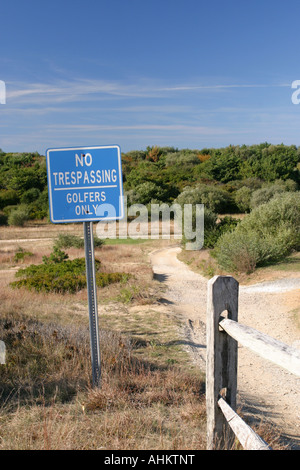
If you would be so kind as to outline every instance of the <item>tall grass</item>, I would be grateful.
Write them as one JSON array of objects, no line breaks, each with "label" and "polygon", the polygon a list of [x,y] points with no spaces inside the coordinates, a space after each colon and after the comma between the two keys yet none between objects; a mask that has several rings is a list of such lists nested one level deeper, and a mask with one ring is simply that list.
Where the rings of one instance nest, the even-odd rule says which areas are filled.
[{"label": "tall grass", "polygon": [[100,389],[91,389],[89,339],[88,330],[37,321],[21,315],[13,317],[2,317],[0,321],[0,336],[5,341],[7,349],[7,364],[0,368],[1,391],[0,424],[0,449],[73,449],[120,448],[124,449],[205,448],[203,429],[205,425],[205,411],[202,381],[197,377],[173,367],[158,368],[147,362],[135,359],[131,342],[116,333],[101,330],[102,385]]}]

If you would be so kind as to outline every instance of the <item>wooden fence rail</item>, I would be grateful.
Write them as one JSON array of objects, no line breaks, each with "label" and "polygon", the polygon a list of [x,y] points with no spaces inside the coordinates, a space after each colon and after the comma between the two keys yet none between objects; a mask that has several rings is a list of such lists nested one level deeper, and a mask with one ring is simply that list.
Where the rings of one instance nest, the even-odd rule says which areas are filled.
[{"label": "wooden fence rail", "polygon": [[271,449],[236,413],[237,373],[237,346],[238,342],[257,354],[296,375],[300,376],[300,351],[254,329],[238,323],[238,296],[239,284],[232,276],[215,276],[208,283],[207,326],[207,354],[206,387],[207,419],[207,446],[208,450],[231,448],[237,436],[245,450],[267,450]]}]

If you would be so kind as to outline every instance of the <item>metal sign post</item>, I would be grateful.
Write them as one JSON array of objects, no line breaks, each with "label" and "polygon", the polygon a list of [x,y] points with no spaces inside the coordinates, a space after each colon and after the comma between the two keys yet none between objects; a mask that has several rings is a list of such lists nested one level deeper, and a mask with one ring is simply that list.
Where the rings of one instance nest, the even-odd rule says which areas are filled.
[{"label": "metal sign post", "polygon": [[98,318],[97,294],[94,251],[93,228],[93,222],[83,222],[84,230],[85,253],[86,265],[86,271],[89,315],[90,337],[91,350],[92,370],[93,386],[100,387],[101,371],[100,348]]},{"label": "metal sign post", "polygon": [[117,145],[102,146],[57,148],[46,150],[50,219],[54,224],[83,222],[84,232],[88,301],[93,382],[93,386],[100,386],[101,371],[97,299],[93,230],[93,221],[107,220],[121,220],[124,216],[124,208],[121,161],[121,148]]}]

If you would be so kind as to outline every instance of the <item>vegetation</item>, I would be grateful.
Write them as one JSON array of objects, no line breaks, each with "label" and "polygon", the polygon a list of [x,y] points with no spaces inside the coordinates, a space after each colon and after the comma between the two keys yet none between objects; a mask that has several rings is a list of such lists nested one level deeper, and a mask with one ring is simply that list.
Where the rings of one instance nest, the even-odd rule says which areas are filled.
[{"label": "vegetation", "polygon": [[[84,239],[75,235],[69,234],[59,234],[55,240],[55,244],[54,246],[59,249],[63,248],[66,249],[72,247],[79,248],[83,248],[84,246]],[[97,248],[101,247],[104,243],[104,240],[101,239],[96,236],[94,236],[94,247]]]},{"label": "vegetation", "polygon": [[[136,203],[148,205],[151,203],[205,204],[205,221],[204,248],[215,248],[214,254],[220,266],[229,269],[250,271],[266,262],[273,262],[295,249],[295,244],[289,241],[288,233],[290,229],[283,220],[276,236],[272,233],[262,235],[259,229],[244,229],[257,214],[256,210],[279,196],[285,200],[288,194],[299,194],[300,174],[300,149],[295,146],[277,145],[264,143],[257,145],[228,146],[224,148],[186,149],[179,150],[173,147],[149,147],[145,150],[133,151],[122,154],[122,167],[125,192],[129,206]],[[48,216],[47,176],[45,158],[37,153],[5,153],[0,150],[0,224],[23,226],[29,220],[42,219]],[[57,248],[64,249],[72,246],[79,248],[84,244],[82,238],[66,236],[58,236],[56,243]],[[238,223],[232,214],[246,214],[245,220],[253,213],[248,222]],[[249,254],[244,259],[244,265],[228,258],[242,259],[240,255],[245,253]],[[95,238],[95,246],[101,246],[104,242]]]},{"label": "vegetation", "polygon": [[[300,149],[295,146],[263,144],[248,146],[230,146],[218,149],[213,148],[196,150],[185,149],[179,150],[172,147],[149,147],[144,151],[132,151],[122,154],[122,163],[124,186],[130,204],[136,203],[147,204],[153,201],[172,203],[176,198],[180,201],[188,199],[206,204],[214,211],[219,213],[238,212],[245,212],[278,191],[295,191],[300,183]],[[6,153],[0,150],[0,223],[8,223],[14,225],[23,224],[26,220],[41,219],[48,216],[47,174],[45,157],[36,153]],[[9,218],[10,214],[18,209],[20,212]],[[256,195],[252,194],[261,188],[263,191]]]},{"label": "vegetation", "polygon": [[[212,253],[220,267],[231,272],[251,272],[258,266],[279,261],[299,248],[296,233],[299,228],[297,216],[300,178],[300,149],[294,146],[264,144],[249,146],[231,146],[219,149],[179,150],[172,148],[149,148],[144,152],[130,152],[123,157],[125,186],[129,196],[129,203],[137,201],[140,197],[139,190],[143,186],[143,203],[155,200],[171,203],[188,204],[205,204],[205,215],[204,248],[214,249]],[[234,214],[247,214],[241,221],[229,215]],[[289,210],[290,204],[295,205],[293,214]]]},{"label": "vegetation", "polygon": [[262,204],[256,208],[246,217],[240,222],[234,230],[223,234],[218,240],[213,252],[219,264],[226,269],[230,271],[252,272],[258,266],[262,266],[272,262],[276,262],[282,260],[294,250],[300,250],[300,192],[299,192],[284,193],[272,198],[269,202]]},{"label": "vegetation", "polygon": [[0,317],[0,334],[10,352],[6,367],[0,367],[1,392],[2,406],[0,411],[1,423],[1,435],[0,448],[4,450],[41,449],[51,450],[146,449],[205,449],[205,405],[202,379],[175,366],[159,367],[148,361],[135,358],[133,352],[139,347],[120,334],[101,329],[101,366],[102,376],[100,389],[92,389],[90,383],[90,353],[89,332],[87,327],[62,326],[56,323],[42,322],[19,314],[13,317]]},{"label": "vegetation", "polygon": [[[109,285],[102,289],[99,298],[101,365],[101,388],[91,388],[91,363],[86,291],[82,290],[75,295],[68,293],[38,293],[24,289],[18,291],[18,296],[8,285],[7,274],[0,276],[1,315],[0,320],[0,337],[7,347],[6,364],[0,366],[1,397],[0,420],[0,450],[90,450],[94,449],[127,450],[204,450],[206,446],[206,412],[204,388],[204,377],[195,369],[182,345],[181,320],[148,299],[135,297],[123,304],[114,300],[115,289],[122,290],[118,283]],[[104,246],[97,252],[101,254],[101,269],[107,264],[122,267],[126,266],[134,273],[139,273],[133,284],[145,292],[148,287],[150,271],[147,255],[154,246],[138,245]],[[66,263],[69,259],[57,250],[49,254],[49,247],[45,239],[45,244],[33,247],[35,257],[44,255],[44,265]],[[276,442],[268,429],[258,429],[259,434],[275,448],[280,448],[280,443]],[[150,278],[156,300],[162,295],[160,283]],[[70,255],[78,252],[78,248],[71,247],[68,251]],[[104,291],[109,301],[106,305]],[[130,285],[130,279],[126,284],[127,289]]]},{"label": "vegetation", "polygon": [[[86,273],[85,258],[77,258],[73,260],[69,260],[67,254],[59,249],[55,246],[52,253],[48,256],[43,256],[43,263],[38,265],[33,264],[25,268],[17,270],[16,277],[22,278],[9,284],[14,288],[20,288],[24,287],[30,290],[34,290],[38,292],[75,293],[86,287]],[[104,287],[112,283],[121,282],[125,283],[129,278],[130,274],[116,272],[112,273],[106,273],[100,272],[100,268],[101,264],[99,260],[95,260],[96,276],[96,283],[98,287]]]},{"label": "vegetation", "polygon": [[[206,414],[203,376],[195,373],[182,346],[182,338],[178,320],[172,318],[155,304],[150,296],[146,298],[149,283],[152,288],[154,300],[161,295],[159,282],[155,281],[147,258],[152,245],[103,246],[96,250],[96,256],[101,256],[100,270],[105,272],[107,267],[123,269],[128,267],[132,275],[126,283],[112,283],[101,289],[98,296],[101,358],[101,388],[92,388],[90,342],[88,322],[87,295],[85,288],[75,295],[70,292],[38,292],[24,288],[16,292],[8,286],[7,274],[0,275],[1,295],[0,337],[6,346],[6,364],[0,366],[1,397],[0,422],[0,450],[43,449],[55,450],[72,449],[81,450],[102,449],[205,449]],[[34,260],[43,257],[44,270],[70,262],[65,253],[57,248],[50,253],[47,239],[42,243],[33,247]],[[14,252],[21,252],[18,245],[9,244],[12,265]],[[69,247],[69,257],[76,255],[81,248]],[[143,294],[128,295],[132,286]],[[79,260],[73,266],[73,274],[77,265],[83,268]],[[0,254],[2,260],[8,259],[3,250]],[[127,298],[116,301],[119,294]],[[23,260],[30,263],[30,257]]]},{"label": "vegetation", "polygon": [[[0,251],[1,260],[6,268],[19,267],[16,280],[12,281],[14,272],[2,271],[0,295],[1,301],[0,337],[7,347],[7,363],[0,367],[1,394],[0,425],[0,449],[205,449],[205,402],[203,378],[195,373],[186,352],[182,347],[181,322],[158,307],[156,301],[162,297],[163,285],[154,280],[148,261],[150,246],[136,243],[108,245],[95,237],[97,284],[101,291],[99,298],[101,313],[100,331],[102,382],[100,390],[91,388],[90,344],[86,302],[85,260],[82,256],[83,240],[77,225],[56,236],[51,253],[46,236],[44,243],[35,246],[23,240],[23,248],[16,244]],[[129,203],[205,203],[205,228],[204,245],[223,269],[249,272],[259,266],[279,260],[300,248],[299,152],[296,147],[276,146],[262,144],[255,146],[228,147],[223,149],[181,150],[173,148],[148,147],[145,151],[133,151],[122,155],[124,184]],[[45,158],[37,153],[7,154],[0,151],[0,224],[19,226],[26,229],[4,228],[13,240],[20,232],[30,239],[30,230],[35,230],[30,221],[48,218],[48,202]],[[205,267],[211,277],[213,268],[209,259]]]},{"label": "vegetation", "polygon": [[[5,221],[12,225],[23,225],[27,220],[34,219],[42,219],[48,215],[48,201],[47,182],[46,163],[45,158],[37,153],[5,153],[0,150],[0,211],[2,211],[2,221]],[[6,220],[3,216],[6,216]]]}]

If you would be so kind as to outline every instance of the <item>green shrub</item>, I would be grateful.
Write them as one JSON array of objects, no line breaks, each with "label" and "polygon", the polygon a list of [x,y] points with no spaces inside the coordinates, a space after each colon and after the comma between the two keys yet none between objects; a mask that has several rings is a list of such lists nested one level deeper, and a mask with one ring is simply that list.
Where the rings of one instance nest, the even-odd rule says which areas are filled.
[{"label": "green shrub", "polygon": [[240,221],[236,219],[229,216],[225,216],[219,223],[216,223],[212,226],[205,230],[204,235],[204,248],[213,248],[216,244],[218,240],[224,233],[228,232],[232,232],[236,227]]},{"label": "green shrub", "polygon": [[[31,197],[27,195],[27,199],[31,202],[28,203],[30,219],[33,220],[38,219],[42,219],[48,216],[49,210],[48,195],[48,191],[46,187],[39,195],[36,199],[30,198]],[[32,196],[35,192],[31,193],[29,189],[28,193]],[[35,188],[31,188],[35,190],[37,189]]]},{"label": "green shrub", "polygon": [[56,264],[61,263],[69,258],[69,256],[64,252],[60,250],[55,246],[54,245],[53,252],[48,256],[50,257],[45,256],[44,255],[42,259],[44,264],[48,265],[51,264]]},{"label": "green shrub", "polygon": [[252,191],[249,187],[245,186],[243,186],[236,191],[235,196],[235,202],[239,210],[244,213],[249,212],[251,208],[251,201]]},{"label": "green shrub", "polygon": [[178,166],[179,167],[194,167],[194,166],[199,164],[200,163],[199,156],[199,152],[194,150],[190,150],[186,149],[178,152],[171,152],[166,155],[165,161],[165,165],[168,167]]},{"label": "green shrub", "polygon": [[285,191],[281,188],[278,188],[270,186],[271,187],[264,187],[257,190],[253,192],[250,202],[250,206],[252,209],[257,207],[268,202],[277,194]]},{"label": "green shrub", "polygon": [[20,205],[15,209],[13,209],[10,213],[8,217],[8,224],[12,226],[24,226],[25,222],[29,219],[29,212],[28,207],[24,205]]},{"label": "green shrub", "polygon": [[268,263],[275,262],[285,257],[291,251],[291,244],[290,242],[291,234],[289,230],[283,228],[279,230],[277,236],[266,235],[262,238],[259,233],[254,230],[244,231],[236,231],[222,235],[217,243],[213,254],[216,258],[220,266],[229,271],[251,273],[258,266],[262,266]]},{"label": "green shrub", "polygon": [[206,208],[207,208],[216,213],[224,213],[231,210],[232,203],[230,195],[228,192],[216,186],[210,185],[200,184],[195,187],[187,187],[180,193],[175,202],[181,205],[188,204],[204,204]]},{"label": "green shrub", "polygon": [[[189,243],[197,241],[199,242],[199,247],[193,249],[202,249],[202,240],[203,242],[203,247],[208,247],[211,245],[208,241],[212,233],[216,230],[216,226],[218,218],[218,215],[211,210],[204,206],[204,226],[203,228],[202,223],[196,225],[196,206],[193,206],[192,209],[191,220],[187,219],[183,216],[183,221],[184,226],[182,241],[183,245]],[[205,230],[203,234],[203,229]],[[196,235],[196,230],[198,231]],[[195,235],[193,240],[193,235]]]},{"label": "green shrub", "polygon": [[7,225],[8,221],[8,216],[5,214],[1,212],[0,213],[0,226],[3,225]]},{"label": "green shrub", "polygon": [[33,256],[33,253],[28,251],[26,251],[21,247],[20,246],[14,256],[14,262],[24,261],[25,258]]},{"label": "green shrub", "polygon": [[[241,220],[226,216],[219,221],[218,220],[218,215],[206,208],[204,208],[204,239],[203,248],[213,248],[216,244],[217,240],[226,232],[235,230],[234,229]],[[193,208],[192,223],[192,232],[195,233],[196,229],[196,213],[195,208]],[[183,238],[183,243],[185,244],[188,242],[185,236]],[[198,229],[203,230],[203,227],[197,227]],[[202,239],[201,238],[198,233],[198,240]],[[184,230],[184,233],[188,232],[188,230]],[[203,247],[201,245],[200,249]]]},{"label": "green shrub", "polygon": [[10,205],[15,205],[19,203],[19,197],[17,191],[13,190],[0,189],[0,209],[2,209],[7,206]]},{"label": "green shrub", "polygon": [[268,263],[273,263],[282,259],[294,250],[300,250],[300,192],[295,192],[291,193],[284,193],[275,197],[269,202],[260,206],[254,210],[241,221],[233,232],[226,233],[220,237],[213,252],[220,266],[231,271],[246,272],[250,272],[254,270],[256,266],[262,266]]},{"label": "green shrub", "polygon": [[286,192],[276,195],[266,204],[264,204],[253,210],[250,215],[244,218],[241,225],[246,229],[254,229],[263,236],[266,234],[270,234],[275,235],[282,224],[286,228],[291,229],[295,235],[296,241],[295,250],[297,244],[300,243],[300,191],[295,192]]},{"label": "green shrub", "polygon": [[131,275],[126,273],[122,273],[118,272],[114,273],[102,273],[98,272],[100,273],[96,273],[96,283],[98,287],[105,287],[113,283],[124,283],[128,281],[130,279]]},{"label": "green shrub", "polygon": [[[15,277],[22,278],[11,283],[11,287],[16,288],[20,288],[24,287],[30,290],[34,290],[38,292],[73,293],[78,292],[86,287],[86,269],[85,258],[77,258],[73,260],[66,259],[69,256],[55,247],[53,253],[48,257],[43,257],[43,264],[35,265],[31,265],[23,269],[18,270]],[[99,260],[95,260],[96,280],[97,286],[104,287],[112,283],[121,282],[125,282],[129,279],[130,275],[125,273],[103,273],[99,272],[101,264]]]},{"label": "green shrub", "polygon": [[279,180],[274,181],[274,183],[264,184],[263,186],[252,193],[250,204],[251,209],[255,208],[264,203],[268,202],[275,196],[285,192],[293,192],[297,191],[297,183],[291,179],[285,181]]},{"label": "green shrub", "polygon": [[138,185],[133,189],[129,190],[127,194],[128,200],[128,204],[130,205],[138,203],[139,204],[146,204],[150,203],[152,199],[162,200],[164,195],[164,191],[162,187],[150,181],[146,181]]},{"label": "green shrub", "polygon": [[72,247],[79,248],[83,248],[84,244],[84,240],[77,236],[69,234],[59,234],[57,238],[55,239],[54,246],[58,248],[62,248],[66,249]]},{"label": "green shrub", "polygon": [[[84,239],[72,234],[59,234],[55,241],[55,242],[54,246],[58,248],[63,248],[65,249],[73,247],[78,248],[83,248],[84,246]],[[94,236],[94,247],[100,247],[104,244],[104,240],[101,239],[96,236]]]},{"label": "green shrub", "polygon": [[39,189],[34,187],[33,187],[29,189],[25,191],[24,191],[20,198],[20,202],[25,204],[29,204],[37,200],[41,194]]}]

